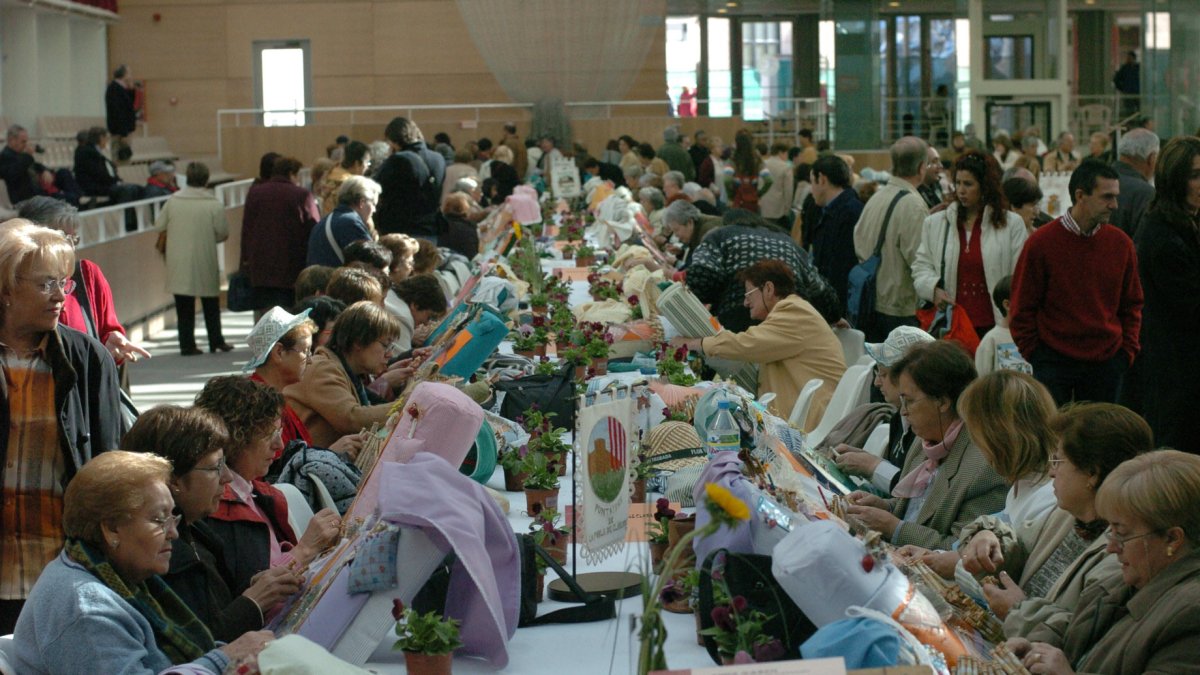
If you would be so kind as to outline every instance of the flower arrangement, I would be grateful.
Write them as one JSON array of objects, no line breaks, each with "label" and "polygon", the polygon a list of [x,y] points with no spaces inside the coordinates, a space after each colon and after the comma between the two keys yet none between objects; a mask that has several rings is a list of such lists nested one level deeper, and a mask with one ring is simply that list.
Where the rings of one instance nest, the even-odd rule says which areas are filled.
[{"label": "flower arrangement", "polygon": [[550,361],[548,357],[542,356],[534,366],[534,373],[538,375],[552,375],[558,372],[558,365]]},{"label": "flower arrangement", "polygon": [[662,497],[656,501],[656,509],[651,523],[647,525],[647,530],[648,540],[653,543],[662,544],[668,544],[668,527],[671,520],[675,517],[676,513],[670,506],[669,499]]},{"label": "flower arrangement", "polygon": [[563,246],[561,250],[564,259],[574,259],[576,256],[576,247],[570,244],[566,244],[568,245]]},{"label": "flower arrangement", "polygon": [[524,489],[537,490],[552,490],[558,488],[559,482],[556,466],[552,464],[546,454],[526,446],[522,448],[523,457],[519,467],[525,475],[523,485]]},{"label": "flower arrangement", "polygon": [[563,217],[557,239],[572,242],[583,240],[585,226],[577,214],[568,214]]},{"label": "flower arrangement", "polygon": [[670,383],[682,386],[691,386],[697,382],[697,378],[686,372],[686,366],[688,351],[686,347],[680,346],[672,351],[666,342],[659,344],[656,368],[659,374],[667,378]]},{"label": "flower arrangement", "polygon": [[785,652],[781,642],[764,632],[765,625],[772,618],[758,610],[749,608],[746,598],[739,595],[731,598],[728,604],[714,607],[710,615],[715,625],[701,631],[701,635],[712,637],[717,645],[718,653],[735,663],[742,664],[777,660],[783,656]]},{"label": "flower arrangement", "polygon": [[396,620],[395,632],[399,639],[394,644],[393,648],[411,653],[435,655],[443,654],[447,655],[462,646],[459,629],[461,621],[445,618],[435,611],[424,614],[419,613],[410,608],[401,609],[400,601],[396,600],[393,609],[393,616]]},{"label": "flower arrangement", "polygon": [[589,288],[589,292],[594,300],[620,300],[622,296],[620,287],[614,282],[608,279],[603,278],[597,273],[593,272],[588,276]]},{"label": "flower arrangement", "polygon": [[544,345],[550,340],[546,329],[542,326],[536,326],[532,324],[523,324],[512,333],[513,347],[514,352],[531,352],[536,350],[539,346]]},{"label": "flower arrangement", "polygon": [[[639,634],[640,644],[637,673],[646,675],[653,670],[668,670],[665,651],[666,630],[661,617],[663,588],[673,579],[671,574],[661,574],[652,585],[643,580],[642,593],[644,610],[639,623]],[[690,548],[689,543],[696,537],[707,537],[717,532],[721,527],[734,526],[749,519],[749,508],[726,488],[709,482],[705,487],[704,506],[712,518],[704,527],[695,529],[682,536],[663,563],[663,570],[677,570],[680,557]]]},{"label": "flower arrangement", "polygon": [[574,366],[579,366],[586,365],[589,361],[589,357],[586,350],[583,346],[574,345],[561,349],[558,354],[559,359],[569,362]]},{"label": "flower arrangement", "polygon": [[663,408],[663,414],[667,421],[677,421],[691,423],[692,421],[692,417],[686,409],[673,409],[669,406]]}]

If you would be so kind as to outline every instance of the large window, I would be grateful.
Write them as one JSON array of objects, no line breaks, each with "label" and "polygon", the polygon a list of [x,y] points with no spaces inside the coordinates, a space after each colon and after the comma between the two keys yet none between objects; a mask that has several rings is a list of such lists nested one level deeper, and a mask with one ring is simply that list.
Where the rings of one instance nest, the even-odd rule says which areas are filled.
[{"label": "large window", "polygon": [[742,49],[742,60],[743,118],[749,120],[759,120],[788,110],[793,89],[792,80],[793,38],[792,22],[745,22],[741,23]]},{"label": "large window", "polygon": [[667,19],[666,30],[666,47],[667,91],[678,114],[682,115],[687,114],[679,108],[685,87],[692,95],[696,92],[699,82],[698,73],[700,68],[701,50],[701,40],[700,19],[694,15],[689,17],[672,17]]},{"label": "large window", "polygon": [[303,126],[306,121],[305,108],[311,105],[309,40],[289,41],[256,41],[253,45],[255,65],[255,89],[257,106],[266,111],[263,115],[263,126]]}]

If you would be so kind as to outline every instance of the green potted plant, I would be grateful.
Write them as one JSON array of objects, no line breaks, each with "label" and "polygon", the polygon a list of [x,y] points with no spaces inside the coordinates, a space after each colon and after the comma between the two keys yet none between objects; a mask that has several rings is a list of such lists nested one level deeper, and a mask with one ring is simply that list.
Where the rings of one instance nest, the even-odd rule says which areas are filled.
[{"label": "green potted plant", "polygon": [[584,243],[579,245],[575,252],[575,262],[577,267],[589,267],[596,263],[596,252],[594,248]]},{"label": "green potted plant", "polygon": [[407,672],[416,675],[450,675],[453,656],[452,652],[463,644],[460,638],[460,621],[446,618],[434,611],[422,615],[407,607],[396,617],[395,633],[399,637],[392,648],[404,652]]},{"label": "green potted plant", "polygon": [[666,378],[669,383],[684,386],[692,386],[698,381],[694,376],[688,373],[686,365],[687,353],[686,347],[680,347],[672,351],[664,342],[660,348],[656,368],[661,377]]},{"label": "green potted plant", "polygon": [[598,331],[592,333],[585,347],[586,352],[597,375],[603,375],[607,374],[607,366],[612,336],[606,331]]},{"label": "green potted plant", "polygon": [[520,448],[512,448],[499,455],[498,462],[503,470],[506,491],[513,492],[522,492],[525,477],[523,473],[523,454],[525,447]]},{"label": "green potted plant", "polygon": [[758,610],[750,609],[746,599],[741,595],[732,597],[729,604],[715,607],[712,611],[713,626],[701,631],[701,635],[712,637],[717,645],[718,652],[724,664],[743,663],[753,663],[777,660],[786,653],[780,641],[765,633],[764,628],[771,617]]},{"label": "green potted plant", "polygon": [[559,525],[560,513],[555,509],[539,505],[530,511],[533,520],[529,527],[531,536],[535,542],[549,553],[553,559],[561,565],[566,563],[566,548],[572,528]]},{"label": "green potted plant", "polygon": [[583,381],[586,374],[586,369],[590,359],[584,347],[573,344],[569,347],[566,347],[558,352],[558,356],[560,360],[570,363],[574,368],[576,381]]},{"label": "green potted plant", "polygon": [[521,324],[511,335],[513,352],[527,358],[533,358],[536,353],[537,347],[544,344],[534,327],[528,324]]},{"label": "green potted plant", "polygon": [[576,256],[577,247],[571,244],[568,244],[563,246],[561,250],[564,260],[569,259],[574,259]]},{"label": "green potted plant", "polygon": [[526,447],[522,467],[525,476],[523,486],[527,504],[527,512],[533,513],[535,509],[553,509],[557,507],[559,488],[559,475],[545,453]]},{"label": "green potted plant", "polygon": [[646,489],[646,481],[655,473],[654,465],[649,462],[644,450],[639,450],[637,457],[637,461],[632,468],[633,475],[631,495],[631,502],[638,503],[645,501]]},{"label": "green potted plant", "polygon": [[543,316],[547,314],[548,298],[547,294],[542,291],[536,291],[531,293],[529,299],[529,303],[532,313],[536,316]]}]

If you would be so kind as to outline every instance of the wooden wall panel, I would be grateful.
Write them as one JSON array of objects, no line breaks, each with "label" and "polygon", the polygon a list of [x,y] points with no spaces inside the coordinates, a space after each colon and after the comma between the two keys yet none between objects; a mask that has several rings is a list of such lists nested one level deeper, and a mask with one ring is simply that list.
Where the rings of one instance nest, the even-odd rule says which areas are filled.
[{"label": "wooden wall panel", "polygon": [[[124,63],[130,66],[136,79],[152,82],[161,79],[224,78],[228,76],[224,55],[227,51],[226,28],[223,10],[209,6],[193,6],[191,2],[161,3],[154,6],[138,7],[122,1],[120,8],[121,21],[110,26],[109,59],[114,68],[117,64]],[[156,12],[162,18],[157,23],[152,19]]]}]

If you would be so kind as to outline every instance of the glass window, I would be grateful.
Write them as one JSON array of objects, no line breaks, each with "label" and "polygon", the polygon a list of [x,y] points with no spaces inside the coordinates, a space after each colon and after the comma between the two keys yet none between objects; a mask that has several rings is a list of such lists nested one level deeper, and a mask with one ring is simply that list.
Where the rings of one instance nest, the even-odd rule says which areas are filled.
[{"label": "glass window", "polygon": [[748,120],[757,120],[788,111],[792,90],[793,28],[790,22],[745,22],[741,24],[742,38],[742,57],[743,75],[742,79],[743,117]]},{"label": "glass window", "polygon": [[732,113],[732,88],[730,42],[730,20],[722,18],[707,18],[708,81],[709,117],[729,117]]},{"label": "glass window", "polygon": [[987,37],[985,49],[985,74],[988,79],[1010,80],[1015,79],[1030,79],[1034,78],[1033,67],[1033,36],[1005,36]]},{"label": "glass window", "polygon": [[255,64],[256,96],[258,107],[269,112],[263,114],[263,126],[303,126],[306,122],[305,108],[309,106],[310,77],[309,44],[307,41],[254,42]]},{"label": "glass window", "polygon": [[698,73],[701,55],[701,34],[699,16],[668,17],[666,27],[666,52],[667,92],[679,116],[695,116],[694,99],[698,84]]}]

